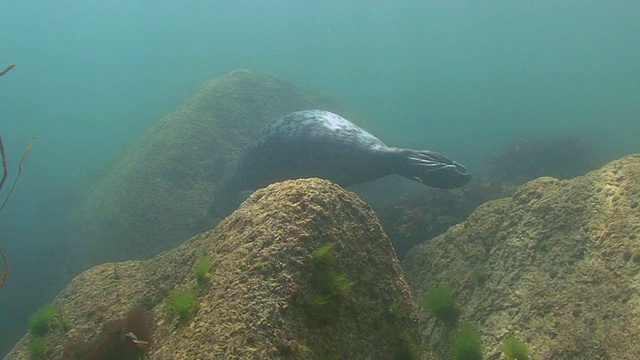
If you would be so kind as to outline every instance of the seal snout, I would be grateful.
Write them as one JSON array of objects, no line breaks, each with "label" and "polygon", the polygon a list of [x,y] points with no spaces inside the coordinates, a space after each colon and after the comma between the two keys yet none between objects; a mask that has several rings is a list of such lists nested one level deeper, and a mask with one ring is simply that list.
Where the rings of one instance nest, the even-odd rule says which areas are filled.
[{"label": "seal snout", "polygon": [[448,171],[452,172],[444,177],[449,177],[440,187],[450,189],[461,187],[469,183],[471,179],[471,176],[468,171],[464,166],[459,163],[452,161],[452,165],[447,165]]},{"label": "seal snout", "polygon": [[471,177],[467,169],[462,165],[437,152],[426,150],[419,151],[411,150],[405,150],[406,159],[405,164],[401,170],[400,175],[404,176],[411,179],[432,187],[448,189],[452,189],[464,186],[470,181]]},{"label": "seal snout", "polygon": [[419,179],[426,185],[438,188],[449,189],[459,188],[469,183],[471,176],[464,166],[456,162],[452,162],[449,164],[442,164],[442,166],[426,173]]}]

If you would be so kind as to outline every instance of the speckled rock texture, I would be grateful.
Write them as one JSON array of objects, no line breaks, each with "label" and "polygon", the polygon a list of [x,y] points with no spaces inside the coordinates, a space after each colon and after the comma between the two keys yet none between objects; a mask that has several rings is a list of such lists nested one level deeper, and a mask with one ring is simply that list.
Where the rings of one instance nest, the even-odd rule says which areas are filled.
[{"label": "speckled rock texture", "polygon": [[[450,283],[457,294],[456,302],[462,311],[461,319],[469,322],[481,335],[486,359],[507,359],[500,351],[500,344],[505,337],[514,336],[529,345],[531,359],[638,359],[640,347],[640,155],[630,155],[581,177],[562,181],[552,178],[541,178],[523,185],[512,197],[487,203],[478,208],[466,221],[449,229],[446,233],[413,249],[403,264],[407,279],[417,299],[438,284]],[[446,328],[430,315],[421,320],[426,347],[434,358],[443,359],[447,356]]]},{"label": "speckled rock texture", "polygon": [[311,108],[319,108],[336,111],[340,110],[334,103],[323,96],[272,76],[249,70],[236,70],[209,80],[182,105],[158,121],[140,140],[127,149],[85,197],[84,201],[72,217],[75,237],[69,240],[70,263],[76,263],[79,257],[85,259],[85,266],[107,261],[146,259],[179,244],[181,240],[213,228],[215,224],[207,214],[216,187],[225,172],[232,168],[238,154],[252,136],[267,122],[294,111]]},{"label": "speckled rock texture", "polygon": [[[67,333],[54,326],[47,335],[46,359],[63,359],[63,348],[93,341],[107,322],[122,318],[132,307],[141,306],[150,310],[154,327],[148,355],[155,360],[208,359],[392,359],[403,354],[403,338],[419,339],[416,309],[412,304],[411,295],[392,247],[372,210],[355,195],[327,181],[316,179],[306,179],[278,183],[257,191],[235,212],[220,223],[216,229],[194,237],[177,247],[150,260],[102,264],[79,275],[55,298],[54,303],[60,305],[71,328]],[[308,311],[309,299],[313,297],[314,260],[317,250],[327,244],[333,244],[332,271],[343,276],[352,284],[323,323],[315,321],[313,312]],[[197,313],[182,320],[167,310],[167,293],[173,289],[193,291],[198,301]],[[205,256],[213,258],[213,266],[202,282],[195,281],[192,267]],[[26,349],[32,337],[27,334],[5,359],[29,359]]]}]

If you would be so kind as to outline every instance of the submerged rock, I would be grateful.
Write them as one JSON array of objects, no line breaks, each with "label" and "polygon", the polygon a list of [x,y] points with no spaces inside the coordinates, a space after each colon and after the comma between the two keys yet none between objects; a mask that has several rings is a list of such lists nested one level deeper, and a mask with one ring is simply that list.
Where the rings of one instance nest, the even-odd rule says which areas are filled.
[{"label": "submerged rock", "polygon": [[[149,310],[153,325],[148,353],[154,360],[205,359],[311,359],[320,358],[359,359],[366,358],[385,359],[418,354],[416,313],[397,258],[373,211],[356,196],[325,180],[306,179],[278,183],[257,191],[235,212],[219,224],[216,229],[194,237],[183,244],[150,260],[103,264],[78,275],[53,301],[62,308],[70,331],[52,328],[47,335],[46,359],[62,359],[66,347],[66,356],[83,357],[104,328],[113,329],[112,321],[123,319],[132,308],[141,307]],[[197,306],[180,317],[168,309],[167,297],[175,288],[195,295]],[[14,360],[28,359],[27,347],[32,338],[26,335],[6,358]],[[199,282],[193,274],[194,265],[204,257],[211,257],[213,266]],[[113,341],[131,342],[134,337],[123,335]],[[128,327],[122,324],[116,331],[126,334]]]},{"label": "submerged rock", "polygon": [[[403,263],[407,279],[417,297],[421,297],[435,286],[445,283],[450,284],[457,295],[456,302],[462,311],[461,318],[479,331],[484,346],[486,358],[499,359],[501,341],[512,335],[529,346],[531,358],[538,359],[635,359],[640,352],[640,284],[640,155],[631,155],[609,164],[584,176],[568,180],[541,178],[523,185],[512,197],[489,202],[479,207],[467,220],[428,242],[414,248]],[[445,328],[432,317],[426,317],[422,325],[425,342],[437,359],[446,356],[449,339]]]},{"label": "submerged rock", "polygon": [[215,189],[225,171],[232,167],[238,153],[259,128],[269,121],[293,111],[309,108],[337,109],[333,102],[318,94],[274,77],[253,71],[238,70],[210,79],[184,104],[158,121],[139,142],[132,145],[87,195],[83,204],[75,213],[73,227],[79,234],[69,249],[70,263],[76,263],[80,257],[88,265],[106,261],[148,258],[177,245],[177,241],[210,229],[215,225],[206,213]]}]

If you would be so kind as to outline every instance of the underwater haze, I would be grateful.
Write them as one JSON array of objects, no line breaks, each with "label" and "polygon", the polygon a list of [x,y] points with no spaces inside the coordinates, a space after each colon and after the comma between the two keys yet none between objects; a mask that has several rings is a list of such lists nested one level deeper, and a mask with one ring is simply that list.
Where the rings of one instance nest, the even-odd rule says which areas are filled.
[{"label": "underwater haze", "polygon": [[24,160],[22,175],[5,209],[0,212],[0,247],[6,251],[11,271],[0,294],[0,356],[4,356],[26,331],[28,315],[55,296],[73,276],[60,261],[65,250],[65,240],[73,230],[65,226],[66,215],[78,204],[87,189],[109,171],[118,158],[158,120],[193,95],[207,79],[238,68],[257,70],[323,93],[359,115],[372,133],[391,146],[434,149],[468,166],[472,174],[483,173],[486,162],[505,146],[521,138],[575,136],[591,140],[606,161],[640,150],[640,1],[506,1],[344,0],[323,1],[281,0],[257,1],[136,1],[4,0],[0,13],[0,69],[13,63],[17,66],[0,78],[0,133],[4,141],[10,174],[0,194],[3,201],[17,172],[17,164],[32,135],[36,142]]}]

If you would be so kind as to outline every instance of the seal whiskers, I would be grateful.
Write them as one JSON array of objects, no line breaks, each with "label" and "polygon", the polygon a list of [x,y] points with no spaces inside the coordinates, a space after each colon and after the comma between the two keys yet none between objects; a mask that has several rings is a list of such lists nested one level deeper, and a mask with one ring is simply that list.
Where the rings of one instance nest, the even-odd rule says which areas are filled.
[{"label": "seal whiskers", "polygon": [[465,167],[443,155],[433,151],[425,150],[398,149],[404,158],[404,161],[398,171],[397,174],[432,187],[451,189],[460,187],[465,185],[469,182],[470,176]]}]

